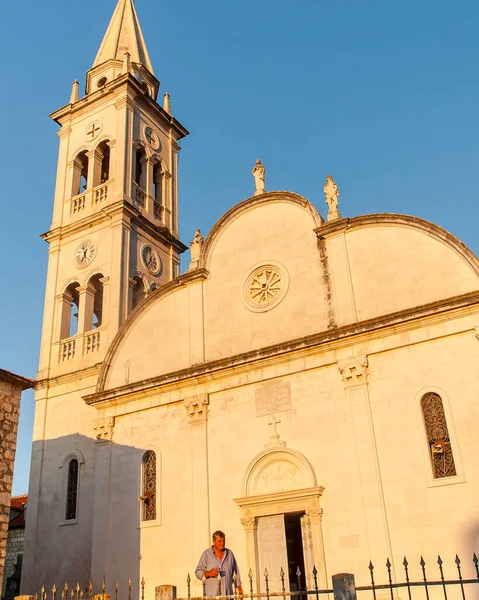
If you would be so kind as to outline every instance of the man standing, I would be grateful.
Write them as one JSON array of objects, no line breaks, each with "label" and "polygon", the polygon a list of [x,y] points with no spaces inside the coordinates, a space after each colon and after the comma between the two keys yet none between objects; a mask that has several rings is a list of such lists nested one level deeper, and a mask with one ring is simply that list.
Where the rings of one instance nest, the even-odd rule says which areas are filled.
[{"label": "man standing", "polygon": [[233,552],[225,547],[225,534],[219,530],[213,533],[212,538],[213,543],[211,548],[209,548],[202,553],[195,571],[196,577],[201,580],[205,575],[206,581],[206,595],[211,597],[218,595],[218,575],[221,575],[221,595],[230,595],[234,594],[233,585],[233,576],[236,572],[238,594],[243,595],[239,570]]}]

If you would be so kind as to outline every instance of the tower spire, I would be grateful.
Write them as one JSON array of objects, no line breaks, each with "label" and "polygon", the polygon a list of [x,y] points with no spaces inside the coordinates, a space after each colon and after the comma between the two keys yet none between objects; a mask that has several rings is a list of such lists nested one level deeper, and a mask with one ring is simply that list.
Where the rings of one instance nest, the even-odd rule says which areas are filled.
[{"label": "tower spire", "polygon": [[118,0],[118,2],[92,67],[93,68],[111,59],[123,60],[125,53],[129,52],[132,62],[142,65],[152,74],[154,74],[153,68],[148,53],[134,5],[133,0]]}]

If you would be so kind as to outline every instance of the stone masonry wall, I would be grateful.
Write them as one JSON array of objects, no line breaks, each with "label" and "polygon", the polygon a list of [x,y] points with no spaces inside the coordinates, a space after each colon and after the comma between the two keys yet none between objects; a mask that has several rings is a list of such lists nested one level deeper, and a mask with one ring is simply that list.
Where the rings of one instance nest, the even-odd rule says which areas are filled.
[{"label": "stone masonry wall", "polygon": [[6,550],[6,555],[4,567],[4,575],[3,584],[1,590],[1,598],[5,596],[7,580],[9,577],[15,573],[18,554],[23,554],[25,532],[24,528],[19,528],[17,529],[13,529],[8,532],[8,536]]},{"label": "stone masonry wall", "polygon": [[2,582],[6,552],[7,539],[8,535],[8,526],[10,511],[10,503],[18,424],[20,405],[20,389],[9,383],[5,382],[0,382],[0,583]]}]

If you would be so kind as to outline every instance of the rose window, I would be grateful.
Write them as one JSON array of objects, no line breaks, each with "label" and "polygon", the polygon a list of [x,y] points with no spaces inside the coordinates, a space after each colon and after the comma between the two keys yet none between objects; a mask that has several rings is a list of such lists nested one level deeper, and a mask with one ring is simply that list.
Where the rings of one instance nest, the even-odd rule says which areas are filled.
[{"label": "rose window", "polygon": [[268,264],[256,268],[247,276],[244,286],[244,297],[248,305],[255,311],[260,311],[272,307],[281,301],[287,289],[287,278],[282,271],[276,265]]}]

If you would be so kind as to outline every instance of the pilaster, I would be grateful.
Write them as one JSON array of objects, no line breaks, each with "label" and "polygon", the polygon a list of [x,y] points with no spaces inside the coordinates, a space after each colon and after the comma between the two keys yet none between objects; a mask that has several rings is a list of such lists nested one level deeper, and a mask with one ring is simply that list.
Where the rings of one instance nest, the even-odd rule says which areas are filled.
[{"label": "pilaster", "polygon": [[351,414],[355,448],[356,463],[358,471],[365,518],[365,532],[369,547],[369,556],[374,564],[383,562],[386,557],[393,557],[378,453],[370,400],[368,382],[368,359],[366,355],[362,355],[338,361],[338,368],[341,374]]},{"label": "pilaster", "polygon": [[207,426],[209,399],[207,393],[185,399],[184,404],[190,426],[191,452],[191,465],[192,471],[191,476],[193,491],[192,497],[193,511],[193,546],[194,554],[199,556],[209,541],[210,533],[209,489],[208,472],[208,459]]},{"label": "pilaster", "polygon": [[[258,518],[253,516],[251,517],[247,517],[241,518],[241,523],[244,529],[246,538],[246,555],[248,572],[250,569],[254,575],[257,573],[259,563],[258,556],[258,552],[256,540],[257,538]],[[247,580],[244,573],[243,580]]]},{"label": "pilaster", "polygon": [[92,330],[94,305],[94,299],[96,291],[95,288],[87,285],[76,288],[79,294],[79,306],[78,329],[78,333],[82,333]]}]

